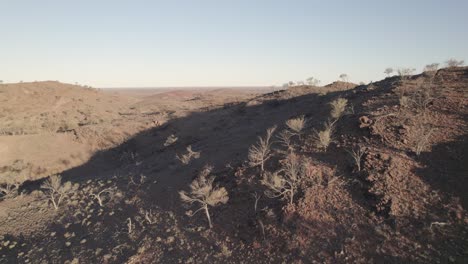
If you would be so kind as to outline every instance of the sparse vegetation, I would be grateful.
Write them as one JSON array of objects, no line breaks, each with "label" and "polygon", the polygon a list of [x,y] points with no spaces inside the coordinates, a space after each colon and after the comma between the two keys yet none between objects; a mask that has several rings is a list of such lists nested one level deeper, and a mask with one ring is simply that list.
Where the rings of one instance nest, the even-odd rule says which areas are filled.
[{"label": "sparse vegetation", "polygon": [[200,152],[193,151],[191,145],[190,145],[186,147],[187,153],[180,155],[176,155],[176,158],[179,160],[185,165],[189,164],[192,159],[196,159],[200,158]]},{"label": "sparse vegetation", "polygon": [[417,69],[411,68],[399,68],[397,71],[397,72],[401,79],[405,80],[409,78],[415,71]]},{"label": "sparse vegetation", "polygon": [[309,77],[308,79],[307,77],[307,81],[306,79],[308,85],[313,86],[317,86],[319,85],[321,81],[313,77]]},{"label": "sparse vegetation", "polygon": [[329,122],[325,124],[323,129],[318,131],[314,131],[314,138],[316,143],[316,147],[325,151],[326,151],[331,142],[333,142],[334,124],[333,122]]},{"label": "sparse vegetation", "polygon": [[332,108],[331,113],[331,117],[335,119],[339,119],[345,112],[348,101],[344,98],[338,98],[330,103],[330,104]]},{"label": "sparse vegetation", "polygon": [[106,189],[99,191],[101,192],[96,193],[92,193],[90,196],[98,201],[99,206],[102,207],[103,207],[104,203],[103,196],[105,194],[110,194],[112,190],[110,188],[106,188]]},{"label": "sparse vegetation", "polygon": [[347,74],[343,73],[344,74],[340,74],[339,78],[344,82],[348,82],[349,80],[349,76]]},{"label": "sparse vegetation", "polygon": [[45,194],[53,205],[55,210],[58,210],[61,203],[67,194],[68,192],[72,190],[72,184],[69,182],[64,183],[66,184],[62,184],[62,179],[60,175],[53,175],[48,178],[45,181],[41,186]]},{"label": "sparse vegetation", "polygon": [[289,204],[293,204],[294,200],[294,196],[298,191],[299,185],[302,180],[307,176],[308,170],[309,162],[305,159],[293,153],[292,153],[287,156],[281,169],[278,171],[272,173],[268,172],[265,174],[261,182],[268,188],[264,195],[270,198],[279,198],[287,200]]},{"label": "sparse vegetation", "polygon": [[293,134],[299,136],[299,139],[301,134],[301,133],[305,126],[306,122],[306,121],[303,115],[296,118],[293,118],[286,121],[286,124],[287,126]]},{"label": "sparse vegetation", "polygon": [[429,64],[425,66],[424,71],[426,72],[430,72],[437,71],[439,67],[439,63],[431,63],[433,64]]},{"label": "sparse vegetation", "polygon": [[276,126],[275,126],[268,129],[266,134],[264,138],[260,137],[258,139],[258,143],[254,145],[253,145],[249,148],[248,157],[250,166],[260,166],[261,171],[263,172],[264,170],[264,165],[266,161],[270,158],[272,154],[271,147],[272,143],[271,139],[276,129]]},{"label": "sparse vegetation", "polygon": [[389,68],[391,67],[387,68],[386,68],[384,72],[387,76],[388,77],[392,74],[394,70],[392,69],[394,68]]},{"label": "sparse vegetation", "polygon": [[164,144],[165,147],[172,145],[178,140],[178,136],[177,138],[174,134],[171,134],[166,140]]},{"label": "sparse vegetation", "polygon": [[359,146],[358,147],[350,150],[347,150],[354,162],[354,163],[356,166],[357,171],[360,172],[361,170],[362,159],[365,153],[365,149],[363,147]]},{"label": "sparse vegetation", "polygon": [[455,67],[459,67],[464,65],[464,60],[459,60],[452,58],[446,61],[446,63],[447,67],[451,67],[449,68]]},{"label": "sparse vegetation", "polygon": [[214,207],[221,204],[226,204],[229,198],[227,190],[223,187],[221,187],[214,185],[215,176],[210,176],[213,167],[205,167],[195,180],[190,184],[190,192],[180,191],[179,193],[181,200],[186,203],[191,204],[197,203],[201,206],[194,213],[190,212],[189,215],[192,216],[200,211],[204,211],[208,221],[210,229],[212,226],[211,218],[209,212],[209,206]]},{"label": "sparse vegetation", "polygon": [[430,140],[429,140],[433,132],[433,129],[428,129],[422,124],[420,124],[416,129],[414,136],[414,149],[417,156],[418,156],[424,151],[428,149],[430,145]]}]

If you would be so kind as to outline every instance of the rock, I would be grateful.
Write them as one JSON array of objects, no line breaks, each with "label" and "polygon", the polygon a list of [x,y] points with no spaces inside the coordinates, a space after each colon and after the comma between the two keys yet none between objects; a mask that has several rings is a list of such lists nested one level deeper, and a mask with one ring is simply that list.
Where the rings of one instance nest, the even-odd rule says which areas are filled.
[{"label": "rock", "polygon": [[369,117],[365,116],[361,116],[359,119],[360,124],[359,127],[361,128],[365,128],[370,126],[373,122]]},{"label": "rock", "polygon": [[87,240],[86,239],[82,239],[80,242],[80,244],[83,244],[87,242]]},{"label": "rock", "polygon": [[68,247],[71,246],[71,242],[68,241],[64,244]]},{"label": "rock", "polygon": [[166,241],[166,242],[170,244],[174,242],[175,241],[175,237],[171,236],[169,236]]}]

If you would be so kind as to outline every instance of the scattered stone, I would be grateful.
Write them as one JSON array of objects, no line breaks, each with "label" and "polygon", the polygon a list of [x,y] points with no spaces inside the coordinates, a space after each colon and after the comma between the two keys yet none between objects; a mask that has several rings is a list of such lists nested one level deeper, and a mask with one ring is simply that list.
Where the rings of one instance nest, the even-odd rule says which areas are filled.
[{"label": "scattered stone", "polygon": [[68,247],[71,246],[71,242],[68,241],[64,244]]},{"label": "scattered stone", "polygon": [[80,242],[80,244],[83,244],[87,242],[87,240],[86,239],[82,239]]}]

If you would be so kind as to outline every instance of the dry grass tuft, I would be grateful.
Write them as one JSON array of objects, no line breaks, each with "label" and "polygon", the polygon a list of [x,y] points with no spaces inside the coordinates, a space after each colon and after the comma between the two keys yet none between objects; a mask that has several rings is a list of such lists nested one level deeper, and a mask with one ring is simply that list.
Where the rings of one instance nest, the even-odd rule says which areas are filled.
[{"label": "dry grass tuft", "polygon": [[316,143],[316,147],[325,151],[326,151],[331,142],[333,142],[334,124],[329,122],[330,123],[326,123],[324,129],[319,131],[315,131],[314,140],[315,138]]},{"label": "dry grass tuft", "polygon": [[178,139],[179,138],[174,135],[172,133],[166,140],[164,144],[165,147],[169,146],[175,143]]},{"label": "dry grass tuft", "polygon": [[346,109],[347,103],[348,103],[347,99],[343,98],[338,98],[330,103],[331,107],[332,107],[331,116],[331,117],[335,119],[339,119],[344,113]]},{"label": "dry grass tuft", "polygon": [[185,154],[180,155],[176,155],[176,158],[180,160],[182,163],[186,165],[189,164],[192,159],[196,159],[200,158],[200,152],[193,151],[191,145],[190,145],[186,147],[187,153]]},{"label": "dry grass tuft", "polygon": [[299,135],[301,135],[300,134],[304,128],[306,123],[306,121],[303,115],[302,116],[295,118],[287,120],[286,123],[287,126],[294,134]]}]

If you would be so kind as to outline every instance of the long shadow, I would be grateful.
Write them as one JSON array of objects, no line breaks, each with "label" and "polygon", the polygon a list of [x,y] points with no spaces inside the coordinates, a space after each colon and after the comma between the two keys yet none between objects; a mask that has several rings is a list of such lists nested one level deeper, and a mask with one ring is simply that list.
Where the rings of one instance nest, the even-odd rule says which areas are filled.
[{"label": "long shadow", "polygon": [[[310,121],[310,126],[316,127],[322,124],[328,117],[330,108],[327,103],[334,98],[347,96],[351,91],[336,91],[321,96],[317,94],[308,94],[288,99],[275,98],[278,93],[274,93],[268,100],[251,105],[245,103],[241,103],[207,111],[191,113],[187,116],[172,120],[160,127],[156,127],[139,133],[120,145],[110,149],[96,153],[89,161],[82,165],[62,172],[64,179],[74,182],[79,182],[91,179],[105,179],[117,176],[122,177],[145,175],[150,181],[157,182],[147,197],[162,208],[173,208],[177,195],[177,191],[184,189],[200,169],[206,164],[212,165],[216,171],[222,171],[226,166],[235,167],[240,165],[247,159],[248,147],[257,141],[257,136],[263,135],[266,129],[275,125],[282,126],[286,120],[299,115],[305,115]],[[192,145],[193,151],[201,151],[201,158],[192,161],[189,165],[184,165],[176,158],[176,154],[184,153],[188,145]],[[171,146],[164,146],[166,139],[173,134],[179,139]]]}]

